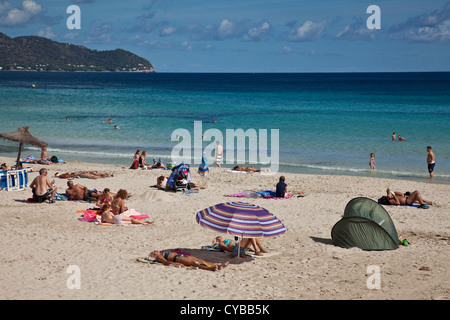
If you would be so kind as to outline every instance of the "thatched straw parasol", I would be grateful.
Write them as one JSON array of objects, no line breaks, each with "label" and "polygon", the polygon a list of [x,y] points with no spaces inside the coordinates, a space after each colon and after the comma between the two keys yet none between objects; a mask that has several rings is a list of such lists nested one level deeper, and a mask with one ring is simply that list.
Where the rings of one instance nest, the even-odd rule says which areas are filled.
[{"label": "thatched straw parasol", "polygon": [[48,144],[31,135],[28,130],[29,126],[25,126],[18,129],[17,132],[5,133],[0,133],[0,138],[18,142],[20,143],[19,146],[18,155],[16,163],[16,167],[19,168],[21,167],[20,160],[21,151],[22,147],[22,144],[33,145],[41,148],[46,146],[47,148]]}]

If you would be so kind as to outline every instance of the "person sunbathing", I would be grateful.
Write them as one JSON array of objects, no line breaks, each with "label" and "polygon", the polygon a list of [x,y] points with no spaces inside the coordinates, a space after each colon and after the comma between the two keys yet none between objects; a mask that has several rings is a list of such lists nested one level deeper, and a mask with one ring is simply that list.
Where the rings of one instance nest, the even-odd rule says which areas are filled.
[{"label": "person sunbathing", "polygon": [[142,225],[150,224],[153,222],[151,221],[142,221],[130,217],[115,215],[112,210],[110,204],[106,203],[102,207],[100,211],[101,215],[101,222],[104,223],[118,224],[122,225],[129,224],[144,224]]},{"label": "person sunbathing", "polygon": [[76,171],[72,172],[69,172],[61,174],[57,176],[62,179],[73,178],[82,178],[95,179],[109,177],[114,177],[114,175],[112,174],[99,172],[97,171]]},{"label": "person sunbathing", "polygon": [[43,168],[39,172],[39,176],[36,177],[30,185],[30,187],[37,202],[42,202],[46,200],[50,203],[54,203],[53,198],[58,188],[54,184],[54,179],[51,183],[48,178],[48,174],[47,169]]},{"label": "person sunbathing", "polygon": [[208,262],[190,255],[168,251],[163,251],[163,252],[155,250],[149,255],[165,265],[171,265],[185,267],[197,267],[201,269],[206,270],[214,271],[221,270],[229,265],[228,262],[221,264],[216,264]]},{"label": "person sunbathing", "polygon": [[98,196],[96,205],[97,207],[101,207],[105,204],[111,203],[114,198],[115,194],[110,192],[110,190],[109,188],[105,188],[102,193],[102,194]]},{"label": "person sunbathing", "polygon": [[68,200],[77,200],[92,201],[97,199],[100,195],[100,194],[88,189],[88,188],[82,185],[78,184],[75,185],[71,179],[67,183],[68,189],[66,189],[66,194],[68,198]]},{"label": "person sunbathing", "polygon": [[[241,256],[248,250],[255,252],[256,255],[260,256],[264,253],[268,253],[268,251],[264,249],[259,239],[257,238],[246,238],[241,241]],[[238,242],[231,239],[225,239],[219,235],[212,244],[218,244],[220,249],[224,251],[230,252],[234,252],[236,250],[236,246],[238,246]],[[251,244],[253,247],[253,249],[250,248]]]},{"label": "person sunbathing", "polygon": [[236,166],[231,170],[238,171],[255,172],[261,172],[261,169],[257,169],[253,167],[240,166]]},{"label": "person sunbathing", "polygon": [[1,164],[1,170],[5,171],[12,170],[12,169],[11,167],[6,165],[6,163],[2,163],[4,164]]},{"label": "person sunbathing", "polygon": [[416,189],[413,193],[407,192],[404,194],[401,192],[395,191],[397,192],[392,192],[388,187],[386,191],[387,195],[387,198],[388,204],[393,205],[413,205],[411,204],[416,203],[420,204],[418,208],[428,208],[428,205],[432,205],[432,202],[427,200],[423,199],[420,192]]},{"label": "person sunbathing", "polygon": [[159,161],[157,162],[155,162],[151,167],[151,168],[156,169],[165,169],[165,167],[163,163]]}]

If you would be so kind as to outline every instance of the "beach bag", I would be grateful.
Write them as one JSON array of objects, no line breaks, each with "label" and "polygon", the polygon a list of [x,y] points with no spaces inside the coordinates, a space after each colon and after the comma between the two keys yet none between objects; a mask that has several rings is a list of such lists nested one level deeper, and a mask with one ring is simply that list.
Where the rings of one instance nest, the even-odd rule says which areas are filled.
[{"label": "beach bag", "polygon": [[58,158],[54,155],[53,155],[50,160],[51,160],[52,163],[58,163]]}]

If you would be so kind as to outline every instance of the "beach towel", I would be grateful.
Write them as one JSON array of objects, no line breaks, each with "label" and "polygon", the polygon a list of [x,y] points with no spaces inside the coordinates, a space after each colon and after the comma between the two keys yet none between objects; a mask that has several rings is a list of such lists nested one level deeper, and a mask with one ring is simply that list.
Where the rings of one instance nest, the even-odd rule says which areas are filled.
[{"label": "beach towel", "polygon": [[[138,260],[136,261],[150,264],[163,264],[157,260],[147,257],[141,257],[136,259]],[[189,267],[183,266],[185,267],[180,266],[170,265],[179,268],[185,268],[191,270],[197,270],[200,268],[196,267]]]},{"label": "beach towel", "polygon": [[252,192],[246,191],[238,193],[226,195],[224,196],[229,197],[248,197],[257,198],[259,197],[265,199],[286,199],[295,197],[295,195],[288,195],[285,197],[276,197],[275,195],[275,191],[273,190],[264,190],[266,191]]},{"label": "beach towel", "polygon": [[219,244],[213,244],[215,245],[203,246],[200,248],[203,250],[219,252],[225,252],[220,248]]},{"label": "beach towel", "polygon": [[139,167],[139,161],[135,160],[130,167],[130,169],[138,169]]}]

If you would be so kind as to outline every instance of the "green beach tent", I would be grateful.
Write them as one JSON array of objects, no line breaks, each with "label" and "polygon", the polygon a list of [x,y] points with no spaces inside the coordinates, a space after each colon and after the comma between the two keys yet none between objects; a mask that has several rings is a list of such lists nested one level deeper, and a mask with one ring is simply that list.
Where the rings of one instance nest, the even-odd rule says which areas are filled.
[{"label": "green beach tent", "polygon": [[331,233],[332,240],[335,245],[345,248],[357,247],[364,250],[389,250],[398,249],[399,241],[395,226],[388,213],[383,207],[373,200],[365,197],[358,197],[349,201],[345,208],[343,218],[333,226]]}]

